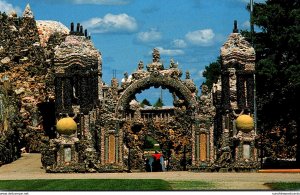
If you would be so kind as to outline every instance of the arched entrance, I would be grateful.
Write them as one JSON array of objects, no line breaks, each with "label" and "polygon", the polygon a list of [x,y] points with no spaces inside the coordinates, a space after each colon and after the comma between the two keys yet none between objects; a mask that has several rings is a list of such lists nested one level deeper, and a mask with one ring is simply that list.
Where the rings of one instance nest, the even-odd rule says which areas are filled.
[{"label": "arched entrance", "polygon": [[[181,79],[181,71],[172,60],[169,69],[164,69],[158,58],[156,58],[154,50],[153,58],[153,62],[147,66],[147,71],[143,71],[143,64],[140,63],[137,71],[132,74],[130,78],[125,76],[122,83],[123,88],[115,108],[115,117],[121,121],[120,130],[122,133],[124,148],[124,156],[128,157],[124,159],[124,163],[129,169],[134,170],[145,171],[145,163],[146,157],[144,144],[147,136],[153,137],[160,144],[160,149],[168,163],[168,169],[173,170],[186,170],[187,166],[191,165],[194,153],[193,148],[194,140],[192,137],[194,118],[197,106],[196,93],[196,87],[187,72],[185,81]],[[170,91],[174,98],[174,107],[170,108],[163,108],[143,109],[135,99],[135,95],[151,87],[161,87]]]},{"label": "arched entrance", "polygon": [[178,98],[184,100],[183,104],[187,107],[185,108],[191,109],[191,110],[195,108],[197,103],[196,100],[194,93],[195,93],[195,88],[192,92],[189,88],[189,87],[194,88],[194,86],[189,86],[185,85],[188,84],[192,85],[194,83],[189,83],[190,81],[186,83],[185,83],[177,78],[173,78],[169,75],[163,74],[163,72],[158,71],[154,71],[145,77],[137,80],[131,84],[125,89],[120,98],[116,107],[116,115],[117,115],[129,109],[129,104],[136,94],[141,92],[142,91],[151,87],[162,87],[163,89],[168,88],[171,93],[175,93]]}]

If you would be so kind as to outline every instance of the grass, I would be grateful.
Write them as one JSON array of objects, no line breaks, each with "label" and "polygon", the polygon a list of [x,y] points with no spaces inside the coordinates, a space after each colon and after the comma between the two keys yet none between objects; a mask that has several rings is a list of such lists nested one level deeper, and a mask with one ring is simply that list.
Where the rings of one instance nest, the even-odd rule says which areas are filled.
[{"label": "grass", "polygon": [[50,180],[44,179],[46,180],[6,180],[0,181],[0,190],[13,190],[36,191],[148,191],[146,190],[156,191],[154,190],[163,191],[172,190],[171,186],[167,181],[156,179],[148,179],[150,180],[144,179],[139,180],[137,179],[56,179]]},{"label": "grass", "polygon": [[299,192],[300,188],[300,182],[278,182],[274,183],[268,183],[264,184],[266,185],[272,189],[273,190],[298,190]]},{"label": "grass", "polygon": [[[46,179],[44,180],[0,180],[0,190],[15,191],[19,190],[22,191],[173,191],[177,191],[186,190],[190,191],[195,190],[214,190],[218,189],[216,185],[212,182],[196,181],[168,181],[157,179],[55,179],[51,180]],[[272,190],[300,190],[300,182],[280,182],[276,183],[265,183]]]},{"label": "grass", "polygon": [[0,180],[0,190],[7,190],[36,191],[170,191],[175,190],[177,191],[182,190],[211,190],[215,188],[215,187],[212,183],[200,181],[168,181],[157,179],[57,179],[49,180],[45,179],[45,180]]},{"label": "grass", "polygon": [[197,190],[211,190],[216,189],[216,187],[213,183],[209,182],[199,181],[168,181],[172,188],[172,190],[190,190],[188,191]]}]

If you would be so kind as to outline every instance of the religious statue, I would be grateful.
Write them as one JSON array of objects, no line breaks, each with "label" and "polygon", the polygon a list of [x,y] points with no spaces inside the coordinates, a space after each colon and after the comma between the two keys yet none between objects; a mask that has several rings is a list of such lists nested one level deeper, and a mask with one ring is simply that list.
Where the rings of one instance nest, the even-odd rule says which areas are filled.
[{"label": "religious statue", "polygon": [[190,72],[188,71],[186,71],[186,79],[190,79]]},{"label": "religious statue", "polygon": [[170,68],[177,68],[178,66],[174,61],[174,59],[171,59],[170,62]]},{"label": "religious statue", "polygon": [[128,73],[126,71],[124,74],[124,80],[127,81],[128,79]]},{"label": "religious statue", "polygon": [[154,48],[153,51],[152,56],[153,54],[153,62],[160,62],[160,54],[158,49],[156,48]]},{"label": "religious statue", "polygon": [[144,66],[143,61],[140,61],[138,64],[138,70],[143,70]]}]

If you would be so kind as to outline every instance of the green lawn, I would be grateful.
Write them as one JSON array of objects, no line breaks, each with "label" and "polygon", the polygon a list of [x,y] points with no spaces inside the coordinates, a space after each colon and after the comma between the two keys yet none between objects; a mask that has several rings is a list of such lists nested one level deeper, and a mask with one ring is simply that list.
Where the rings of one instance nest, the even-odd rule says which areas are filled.
[{"label": "green lawn", "polygon": [[93,179],[56,179],[52,180],[0,180],[0,190],[12,190],[35,191],[102,191],[100,190],[107,191],[160,191],[183,190],[210,190],[214,189],[214,185],[212,183],[199,181],[168,181],[157,179]]},{"label": "green lawn", "polygon": [[268,186],[273,190],[293,190],[291,191],[295,190],[299,191],[300,189],[300,182],[279,182],[275,183],[270,183],[264,184]]},{"label": "green lawn", "polygon": [[99,191],[97,190],[110,191],[112,190],[117,191],[128,191],[159,190],[159,191],[172,190],[172,189],[169,183],[163,180],[155,179],[148,180],[144,179],[140,180],[134,179],[73,179],[75,180],[69,179],[57,179],[53,180],[6,180],[0,181],[0,190],[13,190],[36,191]]},{"label": "green lawn", "polygon": [[[168,181],[157,179],[56,179],[52,180],[0,180],[0,191],[2,190],[13,191],[17,190],[26,191],[159,191],[186,190],[190,191],[195,190],[218,190],[217,186],[212,182],[196,181]],[[264,184],[271,188],[271,190],[300,190],[300,182],[291,182],[289,183],[270,183]]]},{"label": "green lawn", "polygon": [[172,190],[190,190],[188,191],[197,190],[212,190],[216,189],[216,187],[213,183],[209,182],[199,181],[168,181],[172,188]]}]

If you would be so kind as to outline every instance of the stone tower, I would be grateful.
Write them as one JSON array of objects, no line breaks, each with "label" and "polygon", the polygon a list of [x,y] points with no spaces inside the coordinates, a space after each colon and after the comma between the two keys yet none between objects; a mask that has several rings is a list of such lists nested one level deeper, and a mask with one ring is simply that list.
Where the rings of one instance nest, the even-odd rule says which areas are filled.
[{"label": "stone tower", "polygon": [[215,141],[218,149],[217,154],[218,163],[221,167],[244,168],[255,168],[257,165],[257,150],[255,145],[256,135],[254,128],[254,122],[253,118],[254,108],[254,83],[255,61],[255,53],[254,49],[251,45],[238,31],[236,21],[235,22],[233,33],[231,33],[226,41],[221,48],[222,67],[221,68],[221,77],[218,83],[214,84],[213,88],[214,98],[214,102],[217,109],[215,125],[217,138]]}]

